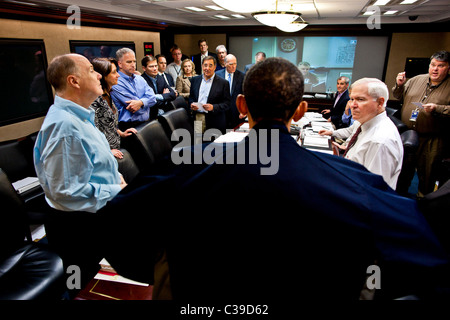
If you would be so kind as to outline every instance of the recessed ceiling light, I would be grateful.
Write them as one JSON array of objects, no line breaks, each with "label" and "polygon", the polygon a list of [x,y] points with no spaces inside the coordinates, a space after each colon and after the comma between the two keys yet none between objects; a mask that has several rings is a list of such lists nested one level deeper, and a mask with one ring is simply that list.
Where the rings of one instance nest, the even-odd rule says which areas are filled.
[{"label": "recessed ceiling light", "polygon": [[232,17],[233,15],[233,17],[242,19],[243,18],[247,18],[245,16],[238,14],[231,14]]},{"label": "recessed ceiling light", "polygon": [[374,11],[367,11],[362,14],[365,16],[367,16],[372,15],[376,12]]},{"label": "recessed ceiling light", "polygon": [[411,4],[416,2],[418,0],[404,0],[404,1],[399,4]]},{"label": "recessed ceiling light", "polygon": [[383,14],[386,15],[392,15],[398,12],[398,10],[390,10],[388,11],[387,11]]},{"label": "recessed ceiling light", "polygon": [[222,15],[214,15],[214,17],[216,17],[220,19],[230,19],[230,17]]},{"label": "recessed ceiling light", "polygon": [[207,5],[209,6],[204,6],[212,10],[221,11],[226,10],[222,8],[221,7],[212,5]]},{"label": "recessed ceiling light", "polygon": [[389,0],[378,0],[372,5],[376,6],[380,6],[385,5],[389,2],[391,1]]},{"label": "recessed ceiling light", "polygon": [[199,12],[206,11],[206,10],[201,8],[195,7],[186,7],[184,8],[192,11]]}]

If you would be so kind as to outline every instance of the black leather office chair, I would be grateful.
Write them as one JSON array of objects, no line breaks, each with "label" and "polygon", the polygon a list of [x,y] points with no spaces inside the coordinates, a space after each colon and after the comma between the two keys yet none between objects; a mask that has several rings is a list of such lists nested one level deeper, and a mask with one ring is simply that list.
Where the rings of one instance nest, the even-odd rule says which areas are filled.
[{"label": "black leather office chair", "polygon": [[123,158],[121,159],[117,159],[119,172],[122,174],[126,182],[129,183],[134,180],[134,179],[139,173],[139,169],[136,164],[134,160],[128,150],[122,148],[122,149],[119,150],[123,153]]},{"label": "black leather office chair", "polygon": [[448,230],[450,223],[450,214],[449,210],[450,206],[450,180],[449,180],[437,190],[424,196],[422,199],[418,200],[418,204],[424,215],[427,220],[444,247],[450,254],[450,234]]},{"label": "black leather office chair", "polygon": [[400,134],[401,134],[407,130],[408,130],[408,127],[401,121],[400,116],[400,111],[389,107],[386,107],[386,112],[388,116],[395,125],[397,128]]},{"label": "black leather office chair", "polygon": [[419,140],[418,133],[413,130],[405,130],[401,135],[402,142],[404,149],[402,168],[397,182],[396,191],[400,194],[405,196],[408,194],[408,190],[415,173],[415,166],[416,152],[419,145]]},{"label": "black leather office chair", "polygon": [[65,289],[65,283],[63,279],[64,272],[62,260],[57,254],[48,249],[46,245],[24,240],[27,233],[28,226],[26,222],[24,207],[22,199],[18,196],[11,183],[4,171],[0,169],[0,202],[2,206],[0,240],[1,244],[0,249],[0,300],[62,299]]},{"label": "black leather office chair", "polygon": [[127,149],[134,160],[140,172],[148,172],[152,170],[152,166],[169,158],[171,153],[172,145],[163,128],[160,122],[154,120],[141,129],[138,133],[131,136],[128,144],[127,145]]},{"label": "black leather office chair", "polygon": [[0,142],[0,166],[7,175],[10,180],[14,182],[27,177],[32,176],[36,176],[33,165],[29,161],[32,157],[32,149],[29,149],[27,140],[20,141],[18,140],[11,140],[13,141]]},{"label": "black leather office chair", "polygon": [[163,115],[159,116],[158,120],[162,125],[165,131],[167,136],[171,141],[173,146],[177,145],[184,140],[181,132],[176,130],[179,129],[184,130],[185,134],[187,132],[190,136],[190,141],[182,145],[185,146],[192,145],[194,142],[194,131],[193,124],[186,110],[181,108],[164,113]]},{"label": "black leather office chair", "polygon": [[188,110],[188,105],[184,97],[180,96],[179,96],[174,100],[170,102],[170,103],[174,110],[175,109],[182,108],[186,110]]}]

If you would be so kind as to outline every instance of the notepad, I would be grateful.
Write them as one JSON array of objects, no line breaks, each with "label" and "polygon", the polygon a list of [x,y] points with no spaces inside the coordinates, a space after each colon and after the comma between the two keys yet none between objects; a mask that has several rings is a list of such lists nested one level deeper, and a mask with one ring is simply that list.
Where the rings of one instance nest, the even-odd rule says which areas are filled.
[{"label": "notepad", "polygon": [[328,148],[329,146],[329,139],[321,137],[307,136],[304,138],[303,145],[304,146],[319,147]]},{"label": "notepad", "polygon": [[28,177],[17,181],[13,183],[12,184],[15,190],[20,194],[27,191],[32,189],[40,185],[37,177]]},{"label": "notepad", "polygon": [[215,140],[213,141],[216,143],[230,143],[239,142],[243,140],[248,134],[248,132],[229,132],[219,137]]}]

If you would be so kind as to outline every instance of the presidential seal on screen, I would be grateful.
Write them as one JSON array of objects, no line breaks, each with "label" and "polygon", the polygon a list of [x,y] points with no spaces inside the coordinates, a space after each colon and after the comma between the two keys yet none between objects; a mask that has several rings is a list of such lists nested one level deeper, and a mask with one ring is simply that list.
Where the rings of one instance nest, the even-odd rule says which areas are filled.
[{"label": "presidential seal on screen", "polygon": [[280,43],[280,47],[282,51],[287,52],[291,52],[296,49],[296,41],[293,39],[285,39]]}]

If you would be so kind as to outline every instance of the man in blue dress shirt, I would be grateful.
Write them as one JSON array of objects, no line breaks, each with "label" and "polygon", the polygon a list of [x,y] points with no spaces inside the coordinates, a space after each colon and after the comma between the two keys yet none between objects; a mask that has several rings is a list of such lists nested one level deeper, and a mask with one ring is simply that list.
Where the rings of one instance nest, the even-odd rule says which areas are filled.
[{"label": "man in blue dress shirt", "polygon": [[120,76],[117,85],[112,86],[111,96],[115,104],[119,111],[119,128],[123,131],[132,127],[136,127],[149,120],[150,112],[150,108],[156,104],[156,96],[143,78],[135,74],[136,70],[136,61],[135,54],[130,48],[122,48],[116,52],[119,68],[119,72]]},{"label": "man in blue dress shirt", "polygon": [[90,106],[95,99],[103,93],[100,81],[101,75],[94,70],[92,65],[85,57],[75,54],[69,54],[54,58],[48,68],[48,77],[56,93],[54,104],[49,109],[35,143],[34,152],[34,162],[37,175],[46,197],[42,202],[42,208],[46,213],[45,229],[49,244],[61,257],[66,267],[76,264],[81,270],[81,286],[91,279],[98,269],[98,263],[103,256],[101,237],[96,238],[103,223],[99,211],[125,187],[126,183],[118,170],[118,163],[111,152],[109,144],[104,134],[95,127],[95,112]]},{"label": "man in blue dress shirt", "polygon": [[53,208],[64,211],[79,211],[96,212],[121,191],[126,184],[119,172],[117,162],[112,154],[108,143],[104,135],[94,125],[95,112],[90,107],[91,103],[103,92],[100,83],[101,75],[93,70],[91,63],[81,55],[70,54],[57,57],[53,60],[48,69],[49,79],[56,92],[55,101],[49,110],[37,138],[34,150],[34,159],[36,171],[44,191],[48,204]]}]

